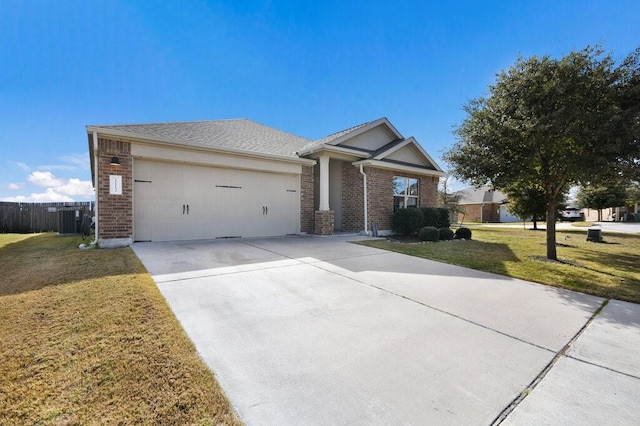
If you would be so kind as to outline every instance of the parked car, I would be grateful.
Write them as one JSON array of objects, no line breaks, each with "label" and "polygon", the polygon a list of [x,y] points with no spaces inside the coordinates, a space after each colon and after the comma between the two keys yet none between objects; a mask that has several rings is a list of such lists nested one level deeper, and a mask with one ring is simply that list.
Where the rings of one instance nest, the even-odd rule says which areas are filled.
[{"label": "parked car", "polygon": [[561,212],[561,216],[560,214],[561,221],[570,221],[574,222],[577,221],[581,221],[583,220],[583,216],[580,210],[581,209],[573,208],[568,208],[562,211]]}]

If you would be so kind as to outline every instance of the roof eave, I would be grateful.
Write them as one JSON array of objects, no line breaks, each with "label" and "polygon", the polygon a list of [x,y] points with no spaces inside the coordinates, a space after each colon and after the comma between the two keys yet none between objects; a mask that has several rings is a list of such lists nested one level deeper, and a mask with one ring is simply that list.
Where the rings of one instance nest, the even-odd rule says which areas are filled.
[{"label": "roof eave", "polygon": [[432,176],[441,177],[446,176],[444,172],[440,170],[427,169],[416,166],[412,166],[390,163],[382,161],[365,159],[365,160],[358,161],[351,163],[356,166],[362,165],[374,167],[382,169],[413,173],[428,176]]},{"label": "roof eave", "polygon": [[195,144],[187,144],[177,141],[165,138],[153,137],[148,137],[134,133],[117,130],[107,130],[103,128],[94,126],[86,126],[88,135],[95,132],[100,136],[111,136],[124,138],[131,141],[136,142],[169,146],[181,148],[188,148],[198,150],[243,156],[296,163],[309,166],[316,164],[316,160],[297,157],[292,157],[274,154],[263,153],[252,151],[223,147],[210,146]]},{"label": "roof eave", "polygon": [[343,147],[322,144],[318,146],[307,149],[298,153],[299,156],[308,156],[322,151],[326,151],[335,153],[351,155],[357,158],[367,158],[371,154],[359,150],[355,150]]}]

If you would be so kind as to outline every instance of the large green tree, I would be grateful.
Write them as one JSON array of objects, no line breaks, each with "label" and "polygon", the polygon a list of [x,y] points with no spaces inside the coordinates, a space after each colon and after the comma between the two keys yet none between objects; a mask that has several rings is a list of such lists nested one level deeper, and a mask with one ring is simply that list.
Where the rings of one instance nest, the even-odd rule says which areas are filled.
[{"label": "large green tree", "polygon": [[617,66],[610,55],[606,55],[599,47],[589,47],[558,59],[547,56],[542,57],[520,58],[506,71],[500,72],[487,97],[471,100],[464,108],[468,115],[455,131],[457,138],[455,143],[445,155],[454,176],[479,186],[489,183],[500,190],[521,182],[528,182],[544,189],[547,229],[547,258],[557,260],[555,228],[556,208],[567,187],[636,169],[640,156],[638,131],[640,120],[639,109],[640,97],[631,95],[638,90],[640,78],[640,47]]}]

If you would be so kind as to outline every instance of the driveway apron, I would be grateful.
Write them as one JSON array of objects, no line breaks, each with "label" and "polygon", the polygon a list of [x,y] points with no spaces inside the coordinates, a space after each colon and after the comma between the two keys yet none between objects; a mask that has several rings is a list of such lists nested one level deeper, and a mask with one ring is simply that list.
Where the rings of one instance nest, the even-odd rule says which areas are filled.
[{"label": "driveway apron", "polygon": [[[618,373],[623,378],[611,385],[639,400],[638,353],[629,355],[625,348],[603,350],[610,329],[620,323],[613,302],[602,311],[614,319],[589,322],[594,312],[602,305],[603,299],[349,243],[343,238],[286,237],[280,238],[134,244],[135,250],[200,353],[217,378],[245,424],[489,424],[518,416],[515,424],[538,423],[537,412],[551,405],[547,389],[570,389],[575,374],[588,378]],[[638,338],[638,324],[626,317],[625,339]],[[539,384],[528,398],[519,398],[532,383]],[[630,304],[628,317],[634,318],[636,305]]]}]

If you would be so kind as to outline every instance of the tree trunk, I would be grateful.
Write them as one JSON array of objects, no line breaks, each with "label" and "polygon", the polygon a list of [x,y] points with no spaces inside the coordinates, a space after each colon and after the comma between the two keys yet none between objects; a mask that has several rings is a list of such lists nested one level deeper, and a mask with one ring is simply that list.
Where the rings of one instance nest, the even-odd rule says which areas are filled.
[{"label": "tree trunk", "polygon": [[537,223],[537,218],[535,214],[533,217],[533,230],[538,230]]},{"label": "tree trunk", "polygon": [[555,199],[551,201],[547,201],[546,224],[546,232],[547,258],[551,260],[557,260],[556,239],[556,204]]}]

